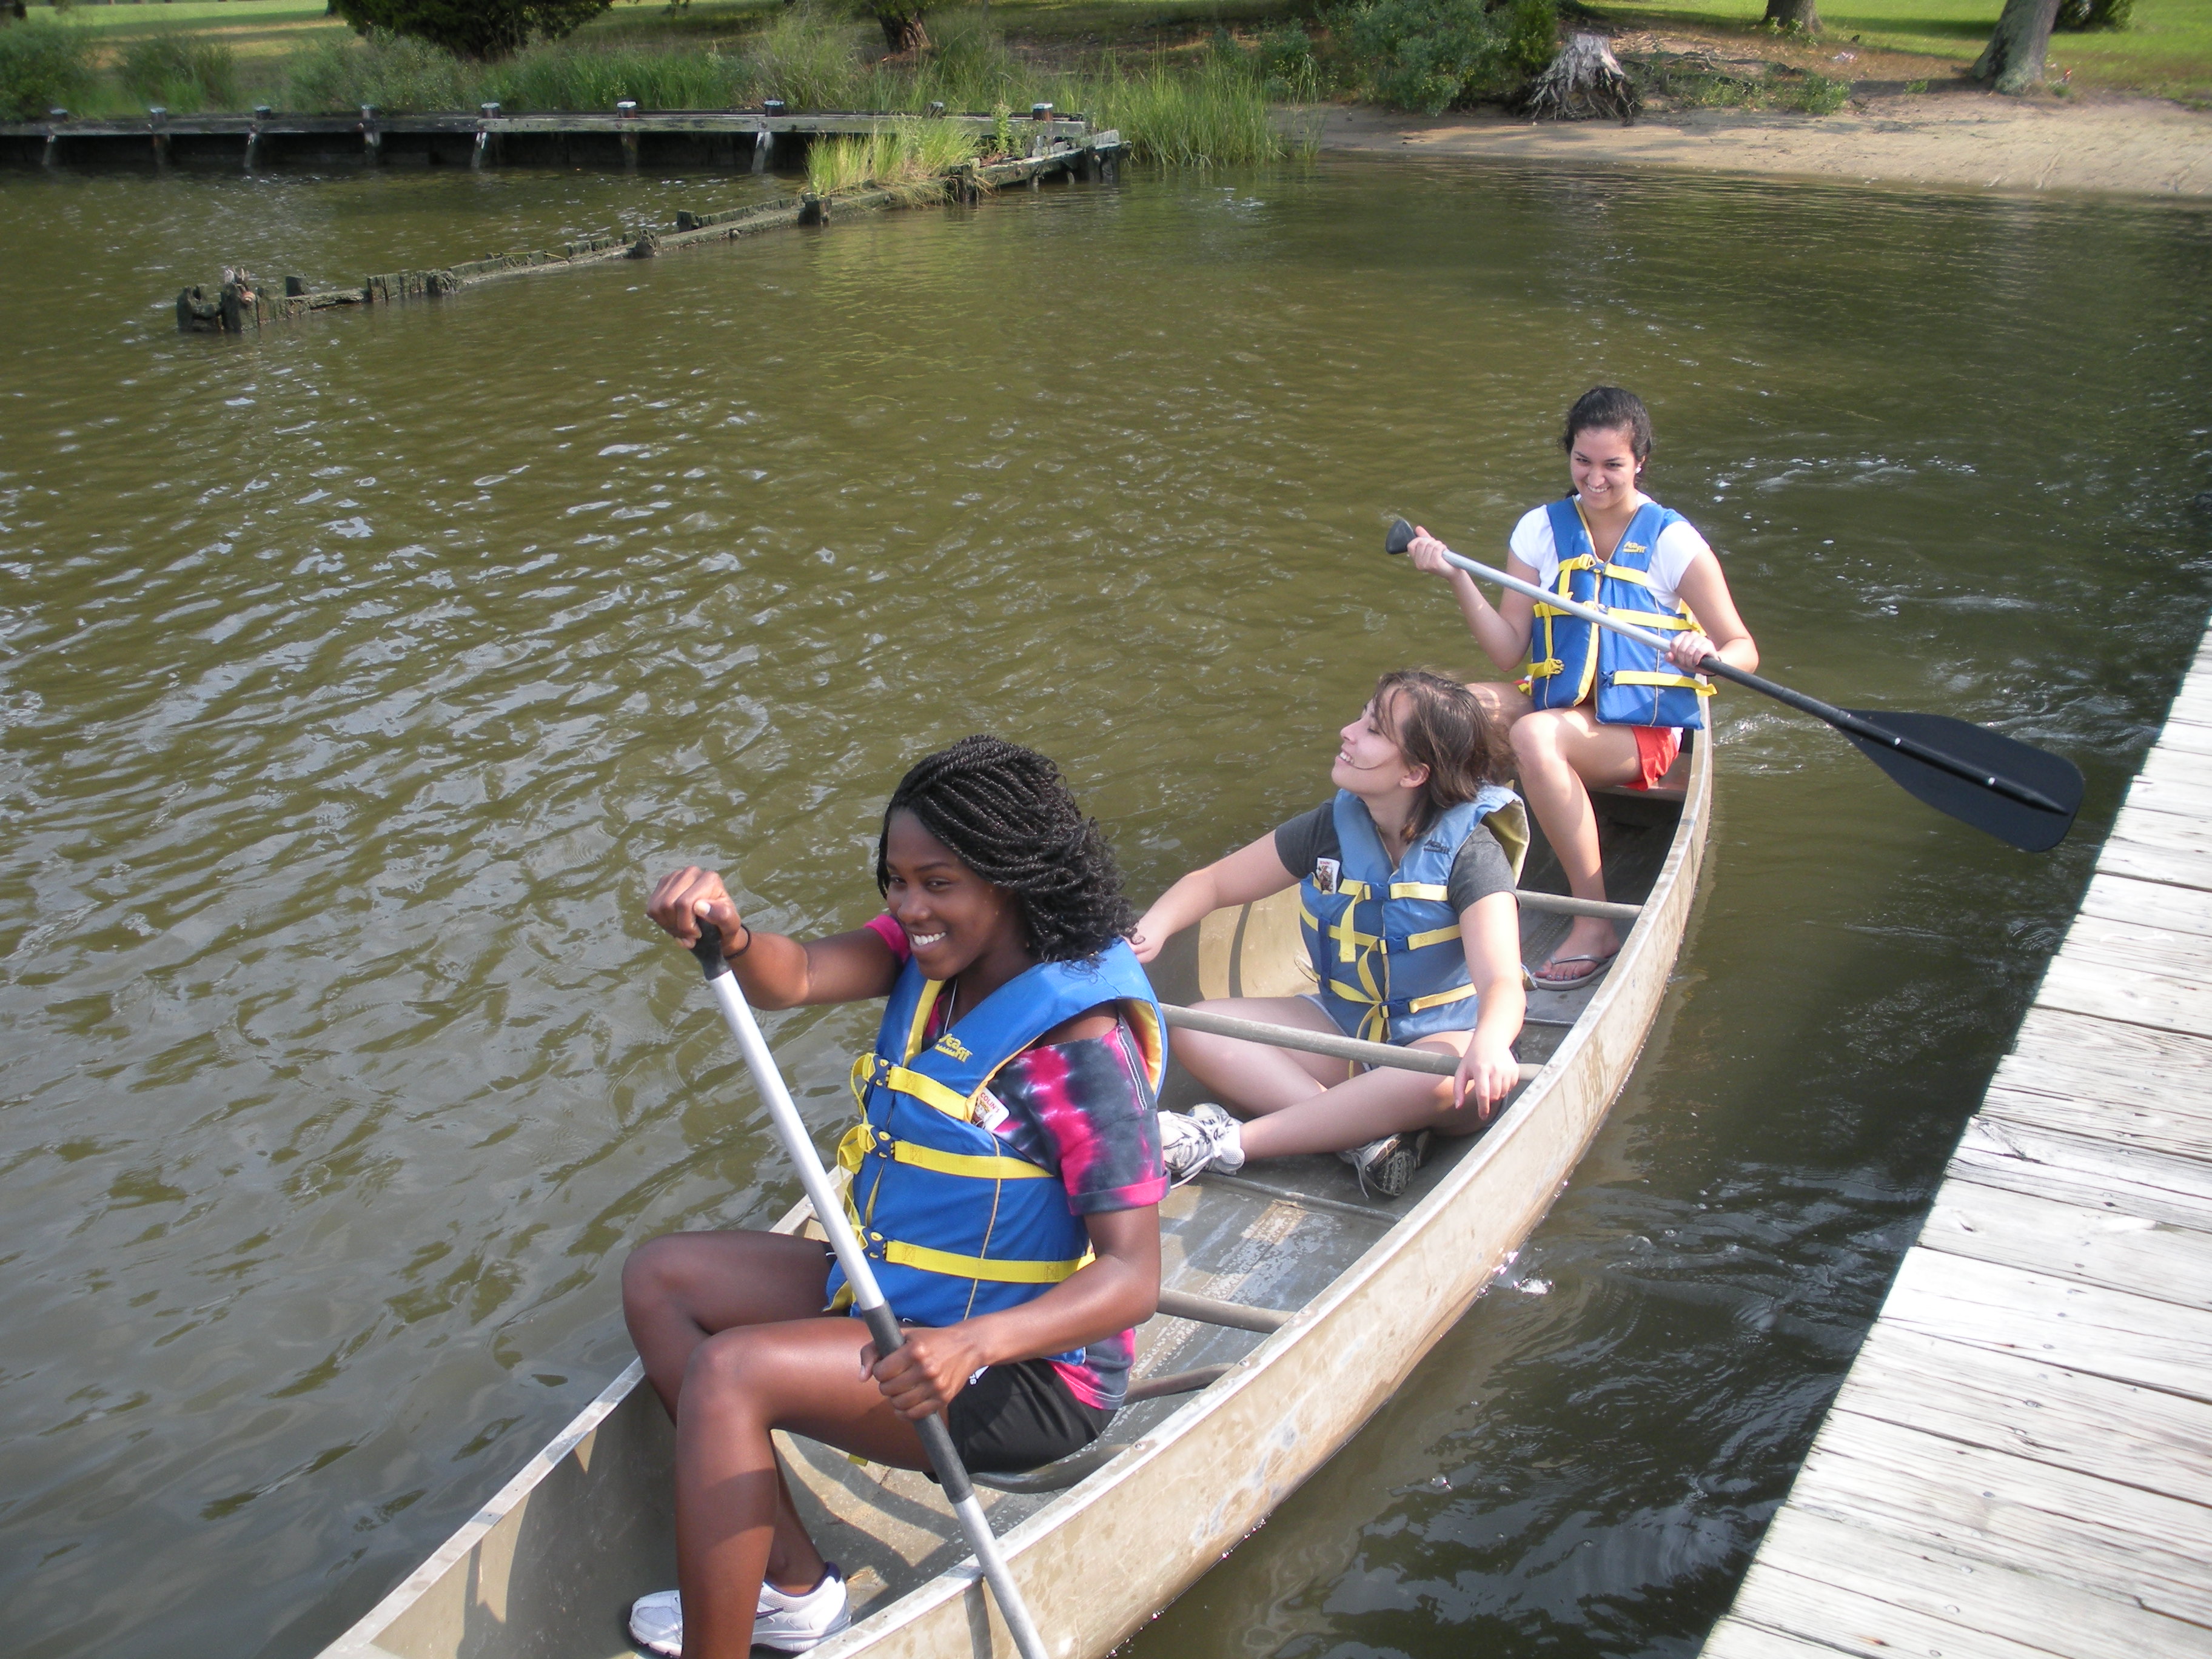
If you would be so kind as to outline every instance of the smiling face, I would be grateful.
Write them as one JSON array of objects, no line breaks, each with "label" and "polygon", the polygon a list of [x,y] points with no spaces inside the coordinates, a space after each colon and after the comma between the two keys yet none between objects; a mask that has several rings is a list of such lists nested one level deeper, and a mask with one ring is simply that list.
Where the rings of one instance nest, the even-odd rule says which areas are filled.
[{"label": "smiling face", "polygon": [[951,980],[981,960],[1000,963],[1028,956],[1019,903],[1012,893],[981,878],[921,823],[915,813],[902,809],[891,814],[885,833],[886,908],[903,930],[921,971],[931,980]]},{"label": "smiling face", "polygon": [[1636,498],[1640,466],[1633,452],[1632,434],[1625,428],[1587,428],[1574,434],[1569,450],[1571,477],[1586,507],[1601,514],[1626,506]]},{"label": "smiling face", "polygon": [[1416,790],[1427,780],[1427,768],[1407,763],[1393,733],[1406,700],[1403,691],[1392,693],[1388,716],[1371,702],[1354,720],[1341,729],[1340,748],[1331,769],[1332,784],[1371,802],[1385,799],[1400,790]]}]

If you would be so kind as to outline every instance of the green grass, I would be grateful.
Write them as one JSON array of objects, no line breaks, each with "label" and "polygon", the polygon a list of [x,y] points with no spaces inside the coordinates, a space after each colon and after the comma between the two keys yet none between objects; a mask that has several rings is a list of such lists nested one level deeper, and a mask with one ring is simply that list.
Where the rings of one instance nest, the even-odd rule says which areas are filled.
[{"label": "green grass", "polygon": [[[2137,0],[2132,27],[2124,31],[2053,34],[2049,58],[2082,85],[2179,94],[2212,89],[2212,0]],[[2001,0],[1838,0],[1832,5],[1823,0],[1820,9],[1826,39],[1859,43],[1879,50],[1918,53],[1969,65],[1985,45],[2001,8]],[[1589,8],[1607,21],[1627,27],[1662,28],[1671,25],[1739,30],[1757,25],[1765,11],[1761,0],[1594,0]]]},{"label": "green grass", "polygon": [[923,118],[888,122],[866,137],[817,141],[807,148],[808,186],[818,195],[829,196],[870,186],[888,189],[916,202],[942,196],[944,176],[978,155],[978,137],[966,125]]}]

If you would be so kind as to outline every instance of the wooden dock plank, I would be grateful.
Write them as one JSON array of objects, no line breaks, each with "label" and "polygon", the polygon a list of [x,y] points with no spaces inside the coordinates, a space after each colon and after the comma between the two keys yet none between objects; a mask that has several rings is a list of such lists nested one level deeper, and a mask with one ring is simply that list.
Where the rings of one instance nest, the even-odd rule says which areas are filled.
[{"label": "wooden dock plank", "polygon": [[2201,1501],[2212,1489],[2212,1405],[2158,1390],[2077,1372],[2044,1361],[1905,1330],[1883,1322],[1875,1325],[1832,1407],[2053,1466],[2109,1482]]},{"label": "wooden dock plank", "polygon": [[2154,1028],[2201,1036],[2212,1036],[2212,999],[2204,982],[2134,969],[2121,964],[2073,959],[2062,952],[2048,967],[2038,999],[2045,1006]]},{"label": "wooden dock plank", "polygon": [[[2027,1269],[2212,1311],[2212,1233],[2117,1210],[2089,1209],[2075,1202],[1979,1182],[1954,1164],[1955,1178],[1946,1182],[1920,1234],[1920,1247]],[[1998,1160],[1985,1171],[2000,1180],[2014,1160]]]},{"label": "wooden dock plank", "polygon": [[[2188,1154],[2212,1137],[2212,1103],[2166,1088],[2161,1097],[2154,1082],[2142,1079],[2147,1099],[2121,1101],[2064,1095],[2057,1073],[2043,1073],[2035,1090],[1993,1084],[1977,1122],[1984,1125],[2002,1124],[2039,1133],[2069,1133],[2101,1139],[2115,1146],[2168,1154]],[[2119,1093],[2118,1085],[2110,1085],[2104,1092]]]},{"label": "wooden dock plank", "polygon": [[[1816,1595],[1814,1585],[1886,1606],[1891,1619],[1908,1618],[1920,1639],[1885,1635],[1863,1649],[1856,1638],[1848,1650],[1888,1656],[1901,1647],[1943,1654],[2001,1650],[1969,1644],[1994,1640],[2075,1659],[2203,1659],[2208,1635],[2203,1627],[2147,1609],[2133,1601],[2049,1576],[1892,1536],[1880,1528],[1836,1519],[1793,1503],[1778,1513],[1739,1601],[1739,1612],[1758,1622],[1840,1644],[1831,1598]],[[1761,1578],[1760,1565],[1784,1559],[1791,1566]]]},{"label": "wooden dock plank", "polygon": [[2106,1218],[2125,1218],[2212,1234],[2212,1164],[2142,1149],[2117,1147],[2093,1137],[2066,1131],[2051,1132],[1995,1121],[1984,1115],[1971,1121],[1954,1154],[1950,1173],[1955,1177],[2059,1202]]},{"label": "wooden dock plank", "polygon": [[[2201,933],[2147,923],[2136,919],[2113,920],[2085,912],[2076,917],[2057,960],[2075,967],[2148,973],[2194,988],[2198,997],[2208,988],[2208,970],[2212,970],[2212,942]],[[2168,887],[2163,891],[2212,901],[2212,892]]]},{"label": "wooden dock plank", "polygon": [[1832,1646],[1730,1617],[1714,1628],[1703,1650],[1705,1659],[1834,1659],[1838,1650]]},{"label": "wooden dock plank", "polygon": [[2158,746],[2181,754],[2205,757],[2212,756],[2212,721],[2170,718],[2160,735]]},{"label": "wooden dock plank", "polygon": [[1880,1317],[1910,1330],[2045,1360],[2111,1379],[2162,1389],[2197,1400],[2212,1401],[2212,1316],[2185,1306],[1932,1250],[1909,1250]]},{"label": "wooden dock plank", "polygon": [[[2131,923],[2176,933],[2212,938],[2212,892],[2134,878],[2102,870],[2094,876],[2081,902],[2081,915],[2113,922]],[[2072,944],[2071,929],[2066,945]]]},{"label": "wooden dock plank", "polygon": [[1843,1522],[1873,1528],[1904,1542],[1943,1550],[1971,1562],[2031,1571],[2187,1623],[2212,1627],[2212,1585],[2202,1582],[2201,1563],[2212,1557],[2212,1509],[1881,1422],[1832,1413],[1804,1468],[1814,1487],[1807,1507]]},{"label": "wooden dock plank", "polygon": [[2038,1645],[1995,1634],[1950,1619],[1931,1617],[1880,1595],[1844,1588],[1777,1565],[1781,1559],[1802,1560],[1794,1532],[1777,1540],[1771,1530],[1768,1540],[1779,1545],[1771,1554],[1764,1543],[1747,1575],[1727,1621],[1810,1640],[1859,1659],[1898,1659],[1899,1656],[1940,1655],[1942,1659],[2051,1659],[2067,1650],[2060,1645]]},{"label": "wooden dock plank", "polygon": [[2177,775],[2139,775],[2130,786],[2124,801],[2124,812],[2153,811],[2192,817],[2201,821],[2212,815],[2212,783],[2191,770]]}]

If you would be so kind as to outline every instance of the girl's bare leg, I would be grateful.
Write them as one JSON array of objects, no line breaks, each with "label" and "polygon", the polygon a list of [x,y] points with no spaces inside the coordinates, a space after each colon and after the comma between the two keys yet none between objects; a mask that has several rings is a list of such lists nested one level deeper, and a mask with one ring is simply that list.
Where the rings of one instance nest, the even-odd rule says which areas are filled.
[{"label": "girl's bare leg", "polygon": [[827,1316],[790,1323],[735,1328],[707,1338],[695,1346],[681,1384],[676,1459],[677,1544],[686,1659],[744,1659],[749,1653],[759,1585],[795,1539],[803,1542],[811,1569],[793,1574],[795,1590],[818,1584],[823,1569],[793,1510],[771,1443],[770,1430],[781,1428],[897,1468],[921,1468],[926,1459],[912,1425],[895,1413],[859,1361],[868,1335],[860,1321]]},{"label": "girl's bare leg", "polygon": [[[678,1425],[679,1580],[686,1586],[699,1579],[698,1596],[743,1604],[745,1633],[733,1650],[745,1652],[760,1579],[799,1594],[819,1585],[826,1565],[801,1522],[772,1453],[758,1470],[758,1491],[725,1484],[685,1503],[690,1468],[685,1446],[701,1417],[714,1414],[711,1397],[687,1407],[687,1384],[695,1360],[722,1334],[736,1337],[821,1326],[850,1339],[850,1370],[857,1377],[859,1346],[866,1337],[854,1321],[823,1316],[829,1260],[821,1243],[785,1235],[734,1231],[665,1236],[632,1252],[623,1271],[624,1316],[653,1386]],[[732,1582],[691,1567],[686,1537],[713,1536],[729,1519],[713,1494],[717,1490],[758,1524],[751,1508],[766,1502],[766,1547],[757,1564],[741,1558],[729,1570],[751,1575]],[[705,1626],[696,1623],[694,1609],[707,1605],[684,1595],[688,1651],[713,1652],[694,1642],[711,1642],[726,1612],[704,1612]],[[892,1425],[902,1424],[869,1380],[861,1386],[860,1403],[880,1407]],[[891,1428],[888,1445],[921,1455],[911,1430]]]},{"label": "girl's bare leg", "polygon": [[[1522,792],[1561,864],[1574,896],[1601,901],[1606,897],[1597,823],[1588,787],[1632,782],[1641,774],[1632,728],[1600,726],[1585,708],[1577,708],[1533,712],[1514,724],[1510,736],[1519,765]],[[1578,956],[1605,957],[1617,951],[1620,940],[1612,923],[1600,917],[1577,917],[1553,959]]]},{"label": "girl's bare leg", "polygon": [[[1248,1159],[1344,1150],[1396,1133],[1427,1127],[1448,1134],[1472,1133],[1481,1126],[1474,1108],[1450,1106],[1450,1079],[1382,1067],[1348,1078],[1348,1064],[1318,1054],[1180,1030],[1173,1037],[1176,1058],[1223,1103],[1249,1116],[1239,1137]],[[1232,999],[1200,1003],[1205,1011],[1323,1033],[1338,1032],[1328,1016],[1304,999]],[[1409,1046],[1462,1054],[1468,1032],[1438,1033]]]}]

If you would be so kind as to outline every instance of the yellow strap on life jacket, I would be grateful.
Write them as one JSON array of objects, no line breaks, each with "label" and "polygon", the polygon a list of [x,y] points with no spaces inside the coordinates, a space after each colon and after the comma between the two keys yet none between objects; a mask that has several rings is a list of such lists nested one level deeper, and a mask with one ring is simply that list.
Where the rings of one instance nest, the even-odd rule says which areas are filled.
[{"label": "yellow strap on life jacket", "polygon": [[1393,883],[1389,889],[1389,898],[1449,902],[1449,890],[1446,885],[1422,883]]},{"label": "yellow strap on life jacket", "polygon": [[1460,928],[1455,925],[1408,935],[1407,940],[1407,950],[1413,951],[1460,939]]},{"label": "yellow strap on life jacket", "polygon": [[1094,1253],[1088,1251],[1080,1258],[1065,1261],[1001,1260],[969,1256],[892,1240],[871,1233],[866,1237],[871,1247],[879,1247],[882,1258],[888,1262],[948,1276],[1012,1284],[1056,1284],[1066,1280],[1092,1260]]},{"label": "yellow strap on life jacket", "polygon": [[1407,1006],[1407,1013],[1413,1013],[1463,1000],[1480,994],[1471,983],[1429,995],[1411,1000]]},{"label": "yellow strap on life jacket", "polygon": [[1356,902],[1370,901],[1374,896],[1373,890],[1368,884],[1353,879],[1340,878],[1336,890],[1338,894],[1351,899]]},{"label": "yellow strap on life jacket", "polygon": [[1050,1171],[1019,1158],[955,1153],[893,1136],[864,1121],[848,1131],[838,1146],[837,1162],[849,1172],[857,1173],[865,1157],[872,1151],[883,1147],[895,1162],[958,1176],[992,1181],[1053,1178]]},{"label": "yellow strap on life jacket", "polygon": [[1702,696],[1713,696],[1714,688],[1695,678],[1681,675],[1639,671],[1623,670],[1615,672],[1612,678],[1615,685],[1644,685],[1659,687],[1692,689]]}]

